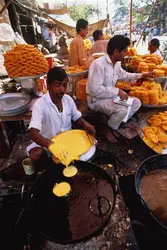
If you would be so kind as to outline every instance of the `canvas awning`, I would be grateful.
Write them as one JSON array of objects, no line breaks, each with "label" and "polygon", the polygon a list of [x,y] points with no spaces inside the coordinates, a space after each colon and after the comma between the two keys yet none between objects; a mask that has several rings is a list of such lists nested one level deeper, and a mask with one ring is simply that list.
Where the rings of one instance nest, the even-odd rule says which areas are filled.
[{"label": "canvas awning", "polygon": [[[47,19],[51,21],[57,26],[64,31],[71,37],[75,37],[76,35],[76,28],[72,26],[66,24],[57,20],[50,16],[47,16]],[[92,35],[93,31],[97,29],[103,29],[107,20],[108,19],[103,19],[105,20],[101,20],[95,23],[89,25],[89,31],[87,37],[93,36]]]}]

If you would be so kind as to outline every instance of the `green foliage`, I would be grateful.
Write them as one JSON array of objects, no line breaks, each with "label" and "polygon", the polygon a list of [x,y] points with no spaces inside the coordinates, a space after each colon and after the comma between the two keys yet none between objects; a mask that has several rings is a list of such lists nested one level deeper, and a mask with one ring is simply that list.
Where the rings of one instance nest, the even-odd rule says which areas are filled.
[{"label": "green foliage", "polygon": [[75,5],[77,6],[73,6],[68,10],[69,12],[69,14],[72,19],[76,21],[81,18],[88,20],[89,17],[94,14],[98,14],[98,12],[97,8],[96,8],[92,5]]},{"label": "green foliage", "polygon": [[128,6],[124,5],[121,6],[117,9],[113,18],[115,20],[121,20],[122,19],[129,14],[129,10]]}]

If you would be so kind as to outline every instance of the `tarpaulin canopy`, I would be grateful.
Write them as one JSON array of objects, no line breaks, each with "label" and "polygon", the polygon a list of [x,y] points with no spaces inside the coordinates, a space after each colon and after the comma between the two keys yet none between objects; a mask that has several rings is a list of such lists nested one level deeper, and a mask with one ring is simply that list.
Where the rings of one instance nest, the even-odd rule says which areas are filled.
[{"label": "tarpaulin canopy", "polygon": [[[48,16],[47,15],[47,19],[51,21],[61,29],[67,33],[70,37],[75,37],[76,35],[76,31],[75,27],[73,27],[57,20],[52,17]],[[103,19],[105,20],[101,20],[95,23],[89,25],[89,31],[87,37],[93,36],[92,35],[93,31],[97,29],[103,29],[107,20],[108,19]]]},{"label": "tarpaulin canopy", "polygon": [[63,15],[67,13],[68,13],[67,6],[64,7],[59,9],[47,9],[39,7],[40,10],[48,14]]}]

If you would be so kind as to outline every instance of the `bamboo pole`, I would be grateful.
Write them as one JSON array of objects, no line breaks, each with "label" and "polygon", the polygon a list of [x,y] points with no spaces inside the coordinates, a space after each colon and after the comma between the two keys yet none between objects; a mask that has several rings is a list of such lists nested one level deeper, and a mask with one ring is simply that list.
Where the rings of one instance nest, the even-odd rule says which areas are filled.
[{"label": "bamboo pole", "polygon": [[155,5],[156,4],[158,0],[155,0],[155,1],[152,8],[150,13],[146,22],[143,30],[137,43],[136,48],[137,48],[144,33],[148,23],[150,19],[152,13],[154,9]]},{"label": "bamboo pole", "polygon": [[132,20],[132,11],[133,7],[132,9],[133,0],[130,0],[130,45],[132,48],[132,27],[133,29],[132,25],[133,27]]},{"label": "bamboo pole", "polygon": [[13,0],[9,0],[9,2],[4,5],[4,6],[0,11],[0,15],[2,15],[2,14],[7,8]]}]

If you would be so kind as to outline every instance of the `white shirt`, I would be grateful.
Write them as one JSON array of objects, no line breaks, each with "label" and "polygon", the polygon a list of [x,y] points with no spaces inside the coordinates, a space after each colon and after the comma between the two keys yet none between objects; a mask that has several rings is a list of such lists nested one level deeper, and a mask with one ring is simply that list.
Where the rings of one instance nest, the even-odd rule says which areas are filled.
[{"label": "white shirt", "polygon": [[119,89],[115,87],[115,83],[116,84],[118,80],[120,80],[133,83],[134,82],[138,79],[142,77],[142,74],[130,73],[128,73],[122,69],[121,64],[121,62],[117,62],[114,66],[109,57],[110,56],[106,55],[95,60],[91,65],[89,70],[88,81],[86,88],[86,91],[88,95],[88,104],[95,102],[101,102],[105,99],[110,98],[114,99],[118,96]]},{"label": "white shirt", "polygon": [[81,112],[77,110],[77,108],[73,100],[70,96],[65,94],[62,99],[63,111],[64,112],[59,112],[56,106],[52,101],[48,92],[36,101],[33,107],[32,113],[32,117],[30,122],[29,129],[34,128],[39,130],[41,135],[46,138],[51,139],[55,136],[61,132],[69,130],[73,127],[72,126],[71,120],[75,121],[78,120],[81,116]]},{"label": "white shirt", "polygon": [[156,55],[159,56],[162,60],[163,58],[159,50],[158,48],[154,53],[151,53]]}]

